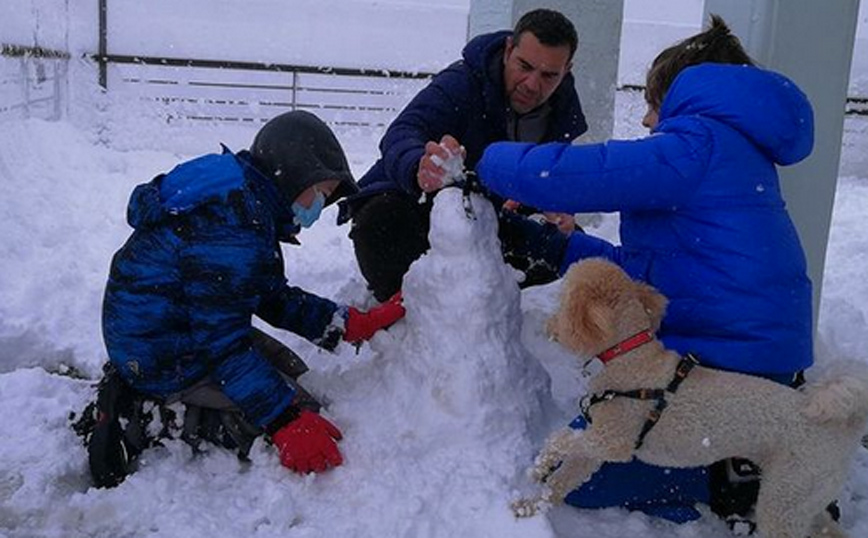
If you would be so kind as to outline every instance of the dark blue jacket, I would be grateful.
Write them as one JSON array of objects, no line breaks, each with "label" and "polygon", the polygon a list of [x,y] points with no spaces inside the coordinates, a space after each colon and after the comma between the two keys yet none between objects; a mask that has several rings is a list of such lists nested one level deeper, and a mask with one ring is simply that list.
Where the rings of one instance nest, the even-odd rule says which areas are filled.
[{"label": "dark blue jacket", "polygon": [[103,334],[109,357],[130,384],[141,391],[162,397],[175,393],[210,375],[253,423],[264,427],[286,409],[295,394],[269,362],[250,346],[251,316],[256,315],[273,326],[289,330],[327,348],[336,345],[343,323],[332,324],[343,309],[332,302],[287,285],[278,239],[292,223],[292,213],[277,193],[274,184],[250,165],[247,151],[234,155],[226,150],[222,155],[210,154],[182,164],[133,190],[126,218],[135,231],[114,257],[103,303]]},{"label": "dark blue jacket", "polygon": [[[385,191],[403,191],[416,198],[421,194],[416,177],[418,165],[428,141],[439,141],[446,133],[454,136],[466,149],[465,167],[473,169],[485,149],[491,142],[508,140],[507,125],[508,100],[504,93],[502,69],[490,69],[494,58],[503,53],[510,30],[476,36],[463,49],[463,58],[437,74],[427,86],[416,95],[391,124],[380,143],[381,157],[359,181],[360,193],[347,199],[351,207],[355,202]],[[572,76],[568,73],[550,99],[552,121],[544,137],[545,141],[571,141],[586,131],[587,127]],[[348,216],[344,206],[338,221],[345,221]]]},{"label": "dark blue jacket", "polygon": [[489,147],[477,169],[484,183],[498,194],[547,210],[563,212],[620,211],[620,247],[585,234],[572,234],[561,262],[561,272],[578,259],[600,256],[618,263],[632,276],[653,285],[671,300],[659,334],[667,345],[681,352],[696,351],[709,365],[748,373],[780,374],[798,371],[812,364],[811,286],[799,237],[784,205],[775,164],[794,164],[811,153],[813,142],[813,118],[810,103],[793,82],[778,74],[747,66],[705,64],[685,69],[672,84],[659,110],[659,124],[647,139],[578,146],[561,144],[533,145],[502,143]]}]

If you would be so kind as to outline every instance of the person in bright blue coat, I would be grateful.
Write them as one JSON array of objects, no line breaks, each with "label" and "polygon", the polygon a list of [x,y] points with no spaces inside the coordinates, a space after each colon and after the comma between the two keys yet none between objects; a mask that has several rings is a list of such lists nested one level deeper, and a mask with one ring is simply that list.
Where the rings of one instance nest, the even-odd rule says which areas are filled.
[{"label": "person in bright blue coat", "polygon": [[341,222],[353,218],[351,237],[361,272],[376,298],[383,301],[399,290],[409,265],[428,249],[429,216],[433,194],[446,184],[448,172],[444,163],[454,157],[472,169],[488,145],[495,141],[511,140],[528,142],[571,141],[588,130],[570,70],[578,42],[575,27],[562,13],[538,8],[523,15],[512,31],[500,31],[474,37],[464,48],[462,58],[439,73],[413,99],[392,122],[379,144],[381,156],[359,181],[360,191],[342,203]]},{"label": "person in bright blue coat", "polygon": [[316,221],[324,207],[357,190],[342,150],[332,131],[314,115],[299,111],[279,115],[261,127],[249,151],[205,155],[179,165],[133,190],[126,217],[134,232],[113,258],[103,303],[103,334],[110,362],[129,387],[163,401],[204,385],[217,388],[250,424],[271,434],[284,465],[299,472],[321,471],[342,461],[335,443],[341,436],[337,428],[316,413],[320,406],[307,404],[256,342],[258,332],[251,326],[254,315],[275,327],[293,332],[330,351],[342,340],[359,343],[404,315],[398,298],[366,313],[288,285],[279,241],[296,242],[296,234]]},{"label": "person in bright blue coat", "polygon": [[[511,216],[511,225],[525,233],[527,248],[563,273],[576,260],[599,256],[619,264],[631,277],[647,282],[669,298],[669,306],[658,337],[671,349],[697,354],[705,365],[769,378],[788,384],[813,362],[811,286],[800,241],[781,194],[776,166],[797,163],[812,153],[813,119],[811,104],[796,84],[781,74],[755,67],[720,17],[713,17],[711,28],[660,53],[649,71],[646,94],[649,110],[643,122],[652,131],[649,137],[590,145],[497,143],[488,147],[476,170],[483,184],[497,194],[547,210],[565,212],[620,212],[620,246],[583,233],[565,237],[544,226]],[[626,506],[660,515],[660,504],[692,505],[694,501],[708,502],[706,478],[693,470],[642,470],[651,467],[640,463],[600,470],[596,479],[567,499],[580,506]],[[690,519],[699,515],[687,509],[671,519]]]}]

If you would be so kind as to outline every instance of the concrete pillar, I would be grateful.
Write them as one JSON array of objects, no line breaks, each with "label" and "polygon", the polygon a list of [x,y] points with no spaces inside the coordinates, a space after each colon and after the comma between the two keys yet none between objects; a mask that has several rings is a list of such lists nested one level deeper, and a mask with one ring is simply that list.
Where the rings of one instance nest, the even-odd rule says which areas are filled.
[{"label": "concrete pillar", "polygon": [[603,141],[611,138],[614,125],[614,107],[623,10],[623,0],[471,0],[468,23],[468,39],[481,33],[513,28],[514,24],[525,12],[542,7],[558,10],[571,20],[577,29],[579,44],[572,71],[576,81],[576,85],[589,126],[588,132],[579,139],[583,142]]},{"label": "concrete pillar", "polygon": [[839,166],[845,105],[856,29],[859,0],[818,1],[814,0],[705,0],[703,27],[708,22],[710,13],[721,15],[760,65],[780,72],[791,78],[806,92],[814,108],[815,120],[815,145],[812,155],[797,165],[781,169],[781,182],[790,213],[796,224],[807,256],[809,272],[814,288],[814,323],[815,329],[821,293],[826,250]]}]

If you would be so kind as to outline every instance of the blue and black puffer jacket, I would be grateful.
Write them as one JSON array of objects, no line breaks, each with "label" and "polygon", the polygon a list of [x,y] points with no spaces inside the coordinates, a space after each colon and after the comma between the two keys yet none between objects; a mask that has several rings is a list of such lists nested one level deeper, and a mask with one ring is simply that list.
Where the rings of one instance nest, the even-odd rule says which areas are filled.
[{"label": "blue and black puffer jacket", "polygon": [[810,103],[794,82],[779,74],[750,66],[703,64],[684,69],[675,79],[662,102],[658,123],[648,138],[587,145],[498,143],[490,146],[476,169],[485,184],[498,194],[551,212],[620,212],[620,246],[589,235],[574,233],[567,242],[558,234],[548,234],[545,240],[566,242],[557,261],[563,273],[576,259],[604,257],[620,265],[632,276],[654,286],[671,301],[659,333],[666,345],[681,352],[697,352],[707,364],[724,369],[763,375],[792,374],[813,364],[811,289],[803,249],[781,193],[776,165],[794,164],[808,156],[813,148],[813,115]]},{"label": "blue and black puffer jacket", "polygon": [[257,426],[266,426],[285,410],[295,395],[268,361],[253,349],[250,337],[252,316],[256,315],[273,326],[289,330],[327,349],[335,347],[343,331],[344,307],[286,284],[279,240],[299,232],[293,223],[289,200],[284,200],[272,181],[253,167],[249,152],[232,153],[226,150],[221,154],[206,155],[180,165],[133,190],[126,218],[135,231],[113,258],[103,306],[103,334],[110,360],[133,387],[158,397],[168,396],[210,376]]}]

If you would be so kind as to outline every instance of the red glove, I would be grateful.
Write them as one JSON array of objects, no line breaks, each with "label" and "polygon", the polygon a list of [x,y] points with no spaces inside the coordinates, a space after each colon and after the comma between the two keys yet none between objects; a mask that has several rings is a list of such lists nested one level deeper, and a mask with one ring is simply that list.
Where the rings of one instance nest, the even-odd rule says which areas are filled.
[{"label": "red glove", "polygon": [[285,425],[272,435],[272,439],[279,452],[282,465],[298,473],[323,472],[329,467],[337,467],[344,461],[335,441],[342,439],[342,434],[333,424],[318,414],[309,410],[302,410],[297,418]]},{"label": "red glove", "polygon": [[405,309],[402,304],[402,295],[400,291],[384,303],[364,312],[350,306],[348,317],[346,321],[343,339],[348,342],[355,343],[370,339],[376,331],[388,327],[400,319],[405,315]]}]

